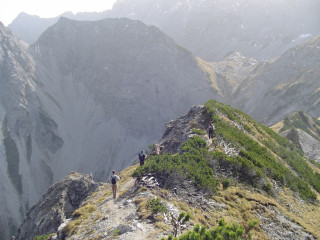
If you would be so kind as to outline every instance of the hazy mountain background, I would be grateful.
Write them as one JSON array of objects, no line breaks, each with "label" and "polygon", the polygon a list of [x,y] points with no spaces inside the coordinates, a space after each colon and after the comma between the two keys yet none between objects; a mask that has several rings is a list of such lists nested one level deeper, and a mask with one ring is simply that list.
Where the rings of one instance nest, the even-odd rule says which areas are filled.
[{"label": "hazy mountain background", "polygon": [[[184,0],[119,0],[114,4],[113,9],[100,13],[85,13],[73,15],[67,12],[66,17],[81,20],[95,20],[107,17],[125,17],[139,20],[147,24],[156,26],[176,40],[176,42],[200,57],[208,61],[220,60],[233,51],[239,51],[249,56],[262,60],[273,58],[281,55],[290,48],[320,34],[319,26],[320,22],[320,2],[316,0],[285,0],[281,1],[273,0],[266,1],[258,0]],[[43,19],[21,13],[8,27],[18,36],[29,43],[34,43],[42,32],[54,22],[58,21],[58,17],[53,19]]]},{"label": "hazy mountain background", "polygon": [[316,118],[320,115],[319,95],[320,81],[320,36],[288,50],[283,55],[276,59],[271,61],[259,61],[256,59],[247,57],[238,52],[234,52],[221,61],[210,63],[208,67],[212,69],[212,78],[219,92],[223,92],[225,101],[249,114],[259,121],[269,125],[273,124],[283,119],[287,116],[297,111],[303,111]]}]

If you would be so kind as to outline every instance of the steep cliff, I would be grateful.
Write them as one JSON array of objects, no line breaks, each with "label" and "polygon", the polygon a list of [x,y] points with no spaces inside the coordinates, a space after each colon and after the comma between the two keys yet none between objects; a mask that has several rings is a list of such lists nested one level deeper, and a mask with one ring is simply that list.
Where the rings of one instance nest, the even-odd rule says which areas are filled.
[{"label": "steep cliff", "polygon": [[[1,194],[0,199],[0,210],[1,216],[0,223],[1,239],[7,239],[9,232],[12,232],[17,227],[29,206],[41,195],[52,182],[52,170],[48,167],[49,162],[45,151],[40,154],[36,154],[41,147],[39,143],[45,144],[49,148],[57,150],[64,143],[55,133],[55,127],[50,125],[50,120],[42,110],[35,91],[36,84],[35,79],[36,65],[32,57],[23,44],[6,28],[0,23],[0,86],[0,115],[1,127],[0,134],[1,138],[0,147],[1,156],[0,161],[1,168],[0,183]],[[54,137],[57,141],[52,141]],[[47,119],[46,123],[42,120]]]}]

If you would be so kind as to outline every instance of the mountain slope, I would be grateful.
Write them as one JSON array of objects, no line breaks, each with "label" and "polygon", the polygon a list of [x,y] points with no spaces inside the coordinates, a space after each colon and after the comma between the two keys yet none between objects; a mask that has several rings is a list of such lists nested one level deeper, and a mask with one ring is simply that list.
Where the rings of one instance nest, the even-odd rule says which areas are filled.
[{"label": "mountain slope", "polygon": [[276,124],[272,127],[275,131],[284,136],[294,143],[305,155],[316,162],[320,163],[320,129],[319,120],[313,118],[302,112],[297,112],[287,117],[282,121]]},{"label": "mountain slope", "polygon": [[256,59],[248,57],[243,54],[239,52],[232,52],[222,60],[218,62],[213,62],[207,63],[208,72],[212,72],[212,80],[214,88],[217,89],[220,94],[223,98],[225,103],[236,102],[242,99],[235,99],[235,94],[239,89],[243,81],[247,81],[253,77],[265,64],[264,62],[260,62]]},{"label": "mountain slope", "polygon": [[[238,110],[211,100],[203,106],[194,106],[188,114],[168,123],[167,128],[159,144],[163,149],[160,155],[150,155],[145,164],[141,168],[136,164],[120,173],[119,194],[116,200],[112,199],[110,185],[104,184],[82,204],[80,208],[73,213],[71,219],[61,226],[57,232],[47,232],[43,233],[57,235],[57,239],[114,239],[158,239],[173,232],[174,228],[171,216],[176,217],[182,212],[188,212],[191,217],[190,222],[182,226],[183,231],[191,230],[196,223],[208,227],[217,226],[217,220],[223,218],[229,223],[235,222],[241,226],[249,227],[248,222],[256,221],[260,223],[252,230],[253,239],[317,239],[320,235],[317,225],[319,218],[319,183],[310,182],[307,175],[312,175],[319,180],[320,173],[299,171],[286,154],[295,159],[305,171],[310,169],[304,158],[294,146],[271,130],[253,120]],[[214,139],[209,139],[205,131],[211,119],[216,127]],[[157,197],[157,207],[163,206],[165,213],[148,208]],[[139,186],[135,185],[131,175],[139,179]],[[37,203],[40,207],[46,201]],[[309,191],[313,195],[305,195]]]},{"label": "mountain slope", "polygon": [[2,140],[1,145],[1,181],[0,186],[3,191],[0,197],[1,230],[5,239],[18,225],[27,209],[36,202],[47,188],[73,170],[87,173],[91,172],[96,180],[104,180],[112,169],[122,169],[134,160],[138,151],[146,145],[159,139],[164,127],[164,123],[186,111],[192,104],[202,102],[215,95],[210,86],[208,77],[198,65],[198,60],[188,51],[182,48],[155,27],[149,27],[140,22],[126,19],[108,19],[96,22],[80,22],[61,18],[58,23],[47,30],[28,50],[8,29],[1,25],[1,56],[0,54],[1,96],[0,114]]},{"label": "mountain slope", "polygon": [[296,111],[303,111],[313,117],[317,117],[320,115],[319,104],[319,81],[320,71],[319,67],[320,59],[320,36],[287,51],[279,58],[273,62],[264,64],[258,71],[254,71],[245,81],[243,81],[234,95],[234,99],[231,103],[251,115],[256,119],[264,122],[269,125],[279,121],[286,116],[291,114]]}]

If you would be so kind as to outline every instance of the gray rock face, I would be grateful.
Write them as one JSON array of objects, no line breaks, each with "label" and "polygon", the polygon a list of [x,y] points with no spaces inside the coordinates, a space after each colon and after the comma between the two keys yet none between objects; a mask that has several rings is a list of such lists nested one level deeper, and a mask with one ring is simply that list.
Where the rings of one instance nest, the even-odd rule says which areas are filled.
[{"label": "gray rock face", "polygon": [[210,67],[212,68],[213,76],[213,82],[216,87],[221,95],[222,95],[225,102],[235,102],[239,101],[235,98],[235,93],[241,85],[243,81],[247,80],[247,79],[252,77],[258,70],[264,66],[264,62],[260,62],[256,59],[248,57],[243,54],[239,52],[233,52],[219,62],[211,62]]},{"label": "gray rock face", "polygon": [[295,136],[297,143],[298,144],[305,155],[309,158],[319,163],[320,163],[320,141],[316,139],[307,133],[300,129],[291,129],[280,133],[282,137],[283,136],[286,137],[291,140],[294,134]]},{"label": "gray rock face", "polygon": [[108,177],[112,169],[120,170],[132,163],[136,158],[137,152],[161,137],[165,123],[183,113],[193,104],[202,103],[215,96],[209,85],[209,79],[199,67],[197,61],[191,53],[178,45],[170,38],[154,27],[149,27],[139,22],[126,19],[108,19],[97,22],[78,22],[62,18],[58,23],[46,31],[35,44],[28,49],[2,25],[0,31],[0,83],[0,120],[2,124],[0,150],[1,178],[0,187],[3,193],[0,197],[0,228],[2,232],[0,239],[7,239],[19,224],[27,209],[36,202],[49,186],[61,179],[71,171],[92,172],[95,179],[103,181]]},{"label": "gray rock face", "polygon": [[[29,205],[35,201],[52,182],[52,173],[45,158],[46,153],[37,154],[39,148],[36,142],[41,140],[34,135],[36,129],[41,129],[43,136],[47,136],[49,129],[39,119],[39,111],[40,105],[38,100],[34,91],[35,85],[34,81],[35,77],[35,63],[32,57],[23,44],[6,28],[0,23],[0,114],[1,127],[0,136],[1,140],[0,145],[0,187],[1,191],[0,200],[0,211],[1,215],[0,224],[0,239],[9,239],[9,233],[13,233],[19,224]],[[50,129],[50,135],[55,137],[55,129]],[[49,138],[47,141],[48,146],[53,143]],[[42,180],[33,178],[37,176]]]},{"label": "gray rock face", "polygon": [[50,187],[48,190],[35,205],[33,205],[27,213],[25,218],[18,231],[17,239],[26,240],[32,240],[34,236],[57,232],[58,228],[66,219],[70,218],[72,213],[79,208],[82,202],[93,192],[98,188],[99,184],[94,182],[91,176],[78,173],[71,173],[59,182]]},{"label": "gray rock face", "polygon": [[319,93],[319,81],[320,71],[319,67],[320,59],[320,36],[314,39],[289,50],[274,62],[267,64],[252,76],[252,78],[242,82],[236,94],[236,98],[242,98],[242,104],[238,104],[234,101],[234,105],[240,108],[244,111],[260,121],[264,120],[265,124],[271,124],[280,120],[296,111],[303,111],[314,117],[320,116]]}]

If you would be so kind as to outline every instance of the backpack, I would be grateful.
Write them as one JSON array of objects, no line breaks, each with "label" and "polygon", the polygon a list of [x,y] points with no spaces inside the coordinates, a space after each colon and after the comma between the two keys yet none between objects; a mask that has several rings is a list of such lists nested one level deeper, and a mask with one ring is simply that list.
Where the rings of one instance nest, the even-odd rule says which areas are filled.
[{"label": "backpack", "polygon": [[112,184],[116,184],[117,183],[117,179],[115,175],[112,175],[111,178],[111,182]]},{"label": "backpack", "polygon": [[145,156],[142,152],[142,155],[140,152],[139,156],[139,160],[142,161],[144,161],[145,157]]},{"label": "backpack", "polygon": [[214,127],[211,123],[209,126],[209,130],[213,130],[214,128]]}]

